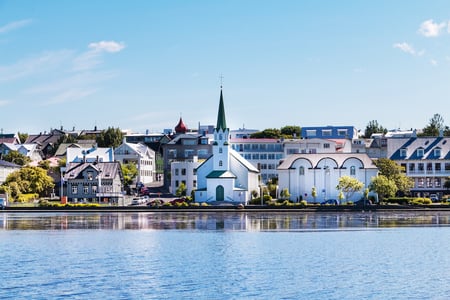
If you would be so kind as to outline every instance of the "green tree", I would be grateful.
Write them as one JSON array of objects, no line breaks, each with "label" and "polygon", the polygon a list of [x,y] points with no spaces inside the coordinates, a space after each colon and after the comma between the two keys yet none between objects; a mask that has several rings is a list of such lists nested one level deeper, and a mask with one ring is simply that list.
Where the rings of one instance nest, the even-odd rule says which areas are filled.
[{"label": "green tree", "polygon": [[262,131],[254,133],[250,135],[250,138],[280,138],[281,136],[281,131],[278,129],[272,128],[274,129],[266,129]]},{"label": "green tree", "polygon": [[108,129],[102,131],[100,135],[96,138],[96,141],[99,147],[108,147],[116,148],[123,142],[123,138],[124,134],[122,132],[119,128],[108,127]]},{"label": "green tree", "polygon": [[380,125],[378,123],[376,120],[371,120],[367,125],[365,130],[364,135],[365,138],[369,138],[375,133],[380,133],[385,134],[387,131],[387,129]]},{"label": "green tree", "polygon": [[410,189],[415,185],[412,179],[406,176],[403,172],[405,171],[403,167],[399,165],[394,161],[386,158],[381,158],[374,161],[375,165],[379,168],[379,174],[384,176],[391,180],[393,180],[396,186],[398,192],[405,194],[409,193]]},{"label": "green tree", "polygon": [[24,133],[18,132],[18,136],[21,144],[22,143],[23,145],[27,139],[29,135],[26,133]]},{"label": "green tree", "polygon": [[280,198],[284,200],[288,200],[290,198],[290,194],[288,188],[286,188],[282,190],[280,194]]},{"label": "green tree", "polygon": [[300,138],[301,136],[301,128],[298,126],[285,126],[280,129],[280,131],[281,135],[286,138],[294,138],[292,137]]},{"label": "green tree", "polygon": [[176,195],[177,197],[186,196],[187,188],[184,182],[181,182],[176,191]]},{"label": "green tree", "polygon": [[12,173],[8,175],[5,181],[2,185],[8,187],[11,192],[11,196],[14,198],[21,194],[38,194],[41,196],[45,195],[48,192],[54,187],[54,183],[52,178],[47,174],[46,170],[39,167],[29,166],[25,166],[19,170]]},{"label": "green tree", "polygon": [[31,162],[31,159],[28,157],[15,150],[13,150],[4,155],[2,159],[6,161],[14,163],[18,165],[23,166]]},{"label": "green tree", "polygon": [[316,188],[317,187],[313,186],[311,192],[312,197],[314,198],[314,202],[316,202],[317,192]]},{"label": "green tree", "polygon": [[357,179],[353,177],[349,176],[343,176],[339,178],[338,184],[335,189],[342,191],[344,193],[346,202],[350,198],[357,192],[361,191],[363,189],[364,185],[364,184]]},{"label": "green tree", "polygon": [[126,186],[130,186],[135,178],[136,178],[138,174],[138,170],[136,164],[132,162],[128,162],[130,163],[122,164],[121,163],[121,168],[124,180],[124,185]]},{"label": "green tree", "polygon": [[397,187],[394,180],[390,179],[383,175],[379,175],[377,176],[372,178],[371,182],[369,186],[369,190],[374,192],[378,194],[379,198],[380,201],[386,198],[392,197],[395,196],[395,195],[397,191]]},{"label": "green tree", "polygon": [[439,136],[440,132],[440,131],[444,131],[446,128],[444,124],[444,120],[442,116],[437,113],[433,115],[433,117],[429,120],[429,124],[425,127],[424,127],[420,136]]}]

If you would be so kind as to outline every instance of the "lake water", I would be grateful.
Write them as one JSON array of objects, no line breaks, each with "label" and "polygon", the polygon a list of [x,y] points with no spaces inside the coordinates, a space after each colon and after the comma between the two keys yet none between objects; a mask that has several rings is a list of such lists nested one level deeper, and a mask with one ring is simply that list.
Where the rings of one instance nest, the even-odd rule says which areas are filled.
[{"label": "lake water", "polygon": [[0,213],[0,299],[411,299],[448,299],[450,295],[448,281],[450,273],[450,213],[333,213],[325,214],[303,213],[248,213],[244,212],[212,213],[140,213]]}]

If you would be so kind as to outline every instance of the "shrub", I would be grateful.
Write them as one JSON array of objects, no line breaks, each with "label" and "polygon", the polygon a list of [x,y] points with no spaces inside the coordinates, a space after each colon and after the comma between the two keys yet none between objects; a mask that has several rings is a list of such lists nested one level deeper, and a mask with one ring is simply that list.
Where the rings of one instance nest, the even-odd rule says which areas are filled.
[{"label": "shrub", "polygon": [[34,193],[30,194],[21,194],[17,197],[16,201],[19,202],[29,202],[38,198],[39,196],[38,194]]},{"label": "shrub", "polygon": [[209,204],[205,202],[201,203],[201,206],[209,206]]}]

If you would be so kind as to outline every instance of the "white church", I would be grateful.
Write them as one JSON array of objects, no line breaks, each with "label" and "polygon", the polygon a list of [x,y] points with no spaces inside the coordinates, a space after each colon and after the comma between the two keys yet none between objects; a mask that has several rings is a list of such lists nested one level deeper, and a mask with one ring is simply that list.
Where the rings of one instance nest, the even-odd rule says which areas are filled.
[{"label": "white church", "polygon": [[220,94],[220,100],[216,127],[214,131],[213,155],[206,160],[196,169],[197,177],[197,189],[195,192],[195,202],[225,202],[246,204],[251,199],[253,191],[258,191],[259,187],[259,170],[246,160],[238,153],[230,147],[229,141],[230,135],[229,129],[226,125],[225,112],[223,100],[222,88]]}]

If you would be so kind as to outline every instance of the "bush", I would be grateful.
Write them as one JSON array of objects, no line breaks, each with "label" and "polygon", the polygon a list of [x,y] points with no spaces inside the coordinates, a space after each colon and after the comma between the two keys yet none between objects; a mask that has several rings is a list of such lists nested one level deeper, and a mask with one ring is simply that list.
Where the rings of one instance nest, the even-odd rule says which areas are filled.
[{"label": "bush", "polygon": [[201,206],[209,206],[209,204],[205,202],[201,203]]},{"label": "bush", "polygon": [[38,198],[39,196],[38,194],[34,193],[30,194],[21,194],[17,197],[16,201],[19,202],[29,202],[34,200]]}]

